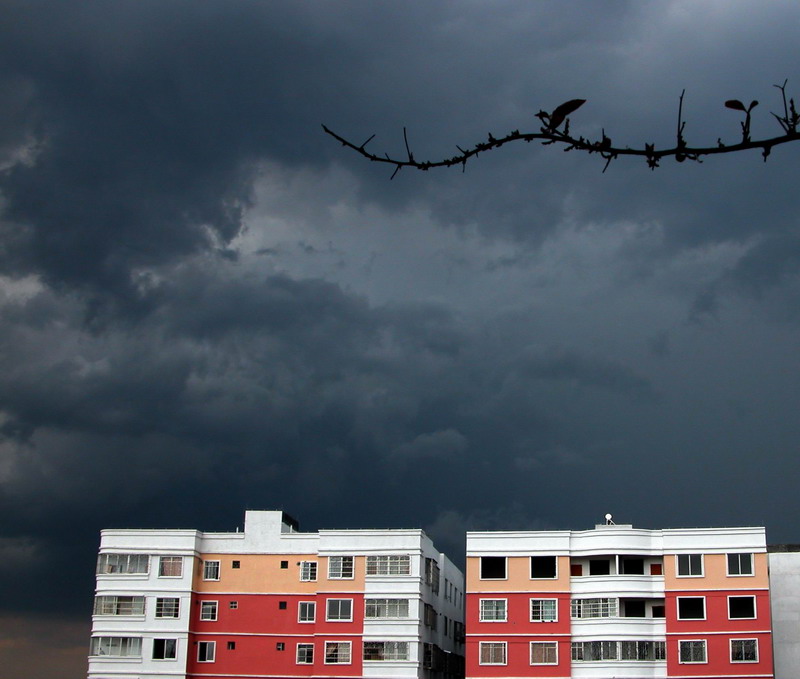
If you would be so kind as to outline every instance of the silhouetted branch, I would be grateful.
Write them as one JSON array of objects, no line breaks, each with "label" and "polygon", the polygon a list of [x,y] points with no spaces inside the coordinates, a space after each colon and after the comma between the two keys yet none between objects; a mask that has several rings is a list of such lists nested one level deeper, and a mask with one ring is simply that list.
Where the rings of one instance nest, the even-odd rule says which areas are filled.
[{"label": "silhouetted branch", "polygon": [[586,100],[580,99],[570,100],[559,106],[551,113],[540,111],[535,115],[543,122],[538,131],[522,133],[517,129],[499,138],[489,132],[487,140],[465,150],[456,144],[459,153],[451,157],[433,161],[417,161],[410,148],[406,127],[402,130],[407,156],[405,160],[391,157],[387,154],[380,156],[370,152],[365,148],[375,135],[370,136],[360,147],[323,125],[324,131],[341,143],[371,161],[395,166],[391,179],[404,167],[425,171],[433,168],[460,165],[465,170],[467,161],[483,152],[494,150],[512,142],[522,141],[526,142],[539,141],[544,145],[561,144],[564,151],[576,150],[599,154],[606,161],[603,172],[607,169],[611,162],[621,156],[644,156],[649,168],[655,169],[663,158],[674,156],[679,163],[689,159],[700,163],[702,157],[737,152],[752,149],[761,149],[765,162],[773,147],[800,139],[798,128],[800,118],[793,99],[786,100],[785,83],[774,86],[781,90],[784,111],[782,116],[772,113],[782,128],[784,134],[766,139],[752,140],[750,136],[751,112],[759,103],[754,100],[747,108],[741,101],[732,99],[725,102],[727,108],[745,113],[745,119],[741,124],[742,138],[739,143],[726,145],[718,138],[716,146],[700,147],[688,147],[684,136],[685,122],[682,117],[685,90],[680,94],[675,147],[656,149],[654,144],[645,143],[644,148],[615,147],[603,128],[601,140],[592,140],[580,136],[572,136],[569,131],[569,115],[582,106]]}]

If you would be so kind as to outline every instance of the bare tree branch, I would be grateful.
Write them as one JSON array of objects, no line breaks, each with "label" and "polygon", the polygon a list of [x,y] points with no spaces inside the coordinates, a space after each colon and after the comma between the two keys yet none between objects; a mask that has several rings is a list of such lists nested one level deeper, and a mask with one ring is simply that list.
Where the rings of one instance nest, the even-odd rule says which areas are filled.
[{"label": "bare tree branch", "polygon": [[759,104],[755,100],[747,107],[738,100],[729,100],[724,103],[727,108],[745,113],[745,120],[741,123],[742,139],[738,143],[725,145],[719,138],[715,146],[689,147],[684,139],[683,102],[685,91],[681,93],[679,100],[676,145],[671,148],[656,149],[654,144],[645,143],[644,148],[615,147],[603,128],[601,139],[593,141],[582,136],[572,136],[569,131],[569,114],[573,113],[586,102],[581,99],[570,100],[559,106],[551,113],[540,111],[536,116],[543,122],[538,132],[522,132],[515,130],[502,137],[496,137],[489,132],[487,141],[478,143],[471,148],[463,149],[457,145],[459,153],[451,157],[433,161],[417,161],[410,149],[406,127],[402,130],[408,159],[393,158],[386,154],[381,156],[368,151],[366,147],[375,134],[358,146],[322,124],[323,130],[343,145],[371,161],[390,165],[395,167],[391,179],[404,167],[425,171],[435,168],[460,165],[465,170],[467,161],[483,152],[494,150],[512,142],[522,141],[526,142],[539,141],[544,145],[561,144],[564,151],[578,150],[591,154],[596,153],[606,161],[603,173],[611,162],[621,156],[644,156],[649,168],[655,169],[663,158],[674,156],[679,163],[688,160],[700,162],[702,157],[737,152],[752,149],[761,149],[765,162],[773,147],[800,139],[798,128],[800,118],[793,99],[786,100],[785,82],[781,85],[775,85],[781,92],[783,103],[783,115],[772,113],[782,129],[783,134],[768,139],[752,140],[750,136],[751,111]]}]

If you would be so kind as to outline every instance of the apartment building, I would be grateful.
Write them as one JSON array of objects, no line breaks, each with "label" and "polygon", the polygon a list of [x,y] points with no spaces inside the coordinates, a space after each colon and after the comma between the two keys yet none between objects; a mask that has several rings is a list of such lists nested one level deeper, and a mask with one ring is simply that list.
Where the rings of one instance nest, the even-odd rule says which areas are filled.
[{"label": "apartment building", "polygon": [[421,530],[325,530],[302,534],[295,521],[281,511],[247,511],[243,532],[207,533],[191,530],[105,530],[101,533],[88,679],[134,679],[296,677],[340,677],[454,679],[463,675],[465,589],[463,575]]},{"label": "apartment building", "polygon": [[467,534],[467,625],[466,676],[472,679],[507,677],[638,678],[652,677],[773,678],[772,635],[767,548],[764,528],[728,528],[645,530],[612,523],[609,515],[606,523],[585,531],[521,531],[471,532]]}]

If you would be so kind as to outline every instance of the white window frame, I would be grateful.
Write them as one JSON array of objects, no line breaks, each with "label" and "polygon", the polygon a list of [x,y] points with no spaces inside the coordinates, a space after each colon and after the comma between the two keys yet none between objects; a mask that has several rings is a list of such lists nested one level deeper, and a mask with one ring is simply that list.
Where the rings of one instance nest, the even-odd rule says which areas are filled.
[{"label": "white window frame", "polygon": [[[300,665],[312,665],[314,662],[314,654],[315,648],[313,643],[308,643],[304,642],[302,643],[298,643],[296,647],[296,659],[295,664]],[[301,660],[300,658],[301,648],[306,652],[309,648],[311,651],[311,660]]]},{"label": "white window frame", "polygon": [[300,566],[300,582],[313,582],[317,581],[318,571],[318,561],[301,561]]},{"label": "white window frame", "polygon": [[[151,657],[153,661],[162,662],[167,662],[176,661],[178,656],[178,639],[174,638],[154,638],[153,641]],[[164,657],[156,658],[155,653],[156,641],[172,642],[172,649],[173,655],[169,656],[166,655],[166,642],[165,645],[165,653]]]},{"label": "white window frame", "polygon": [[[554,598],[547,598],[535,597],[530,599],[529,606],[530,622],[540,623],[543,622],[558,622],[558,599]],[[544,615],[538,618],[534,616],[534,602],[552,602],[553,610],[553,617],[549,618]]]},{"label": "white window frame", "polygon": [[[221,562],[218,560],[203,560],[203,581],[219,581],[220,579]],[[216,577],[208,577],[209,573],[212,569],[216,569]]]},{"label": "white window frame", "polygon": [[571,612],[571,619],[609,619],[619,617],[619,599],[611,597],[591,598],[588,597],[572,599],[570,604]]},{"label": "white window frame", "polygon": [[411,561],[409,555],[401,554],[393,554],[391,555],[368,555],[366,558],[366,576],[403,576],[411,574]]},{"label": "white window frame", "polygon": [[[675,574],[677,578],[691,578],[704,577],[704,554],[700,553],[687,553],[683,554],[675,554]],[[680,557],[691,557],[693,556],[700,556],[700,573],[691,573],[683,575],[680,574]],[[690,559],[689,564],[691,571],[691,561]]]},{"label": "white window frame", "polygon": [[[508,609],[507,599],[501,598],[486,598],[480,600],[479,621],[489,623],[502,623],[507,622]],[[500,613],[503,617],[495,617]]]},{"label": "white window frame", "polygon": [[[98,616],[121,617],[144,617],[146,610],[146,597],[139,595],[97,595],[94,600],[93,615]],[[119,612],[127,609],[131,612]],[[131,600],[129,601],[119,601],[121,600]]]},{"label": "white window frame", "polygon": [[[678,596],[676,599],[676,619],[681,621],[702,620],[706,620],[707,618],[706,596]],[[680,614],[680,601],[687,599],[702,599],[703,613],[702,617],[697,618],[695,617],[682,617]]]},{"label": "white window frame", "polygon": [[[741,552],[734,553],[730,553],[726,554],[726,571],[728,577],[751,577],[755,576],[755,561],[753,553]],[[739,571],[738,573],[732,573],[730,569],[730,557],[735,556],[739,557],[738,561]],[[748,556],[749,560],[750,572],[746,573],[741,572],[741,556]]]},{"label": "white window frame", "polygon": [[[180,578],[183,574],[183,556],[163,556],[159,556],[158,577],[161,578]],[[164,570],[170,570],[164,567],[176,563],[180,564],[178,569],[179,571],[178,575],[172,575],[164,574]]]},{"label": "white window frame", "polygon": [[[325,641],[324,650],[324,665],[348,665],[352,664],[352,642],[348,641]],[[347,662],[338,660],[329,662],[328,657],[328,647],[335,645],[340,648],[345,647],[347,648]]]},{"label": "white window frame", "polygon": [[[362,660],[366,662],[406,661],[410,659],[409,641],[376,641],[370,640],[363,642]],[[366,658],[368,644],[380,645],[382,657],[376,658]]]},{"label": "white window frame", "polygon": [[[215,662],[216,656],[216,641],[198,641],[197,660],[198,663],[211,663]],[[205,659],[201,659],[201,650],[205,648]]]},{"label": "white window frame", "polygon": [[[178,619],[180,616],[180,597],[157,597],[156,602],[154,616],[157,619]],[[174,604],[175,615],[163,615],[168,602],[170,602],[169,606],[171,611]]]},{"label": "white window frame", "polygon": [[[305,624],[310,623],[314,623],[316,620],[316,601],[298,601],[298,623]],[[304,619],[303,614],[303,607],[310,607],[311,614],[310,619],[307,615]]]},{"label": "white window frame", "polygon": [[[531,641],[529,647],[529,664],[532,666],[545,666],[558,665],[558,641]],[[555,660],[552,662],[533,662],[533,650],[535,646],[542,646],[555,649]]]},{"label": "white window frame", "polygon": [[[326,622],[353,622],[353,599],[348,599],[330,598],[326,600]],[[331,609],[330,607],[333,602],[338,602],[340,610],[341,608],[341,603],[346,601],[349,605],[349,618],[337,617],[331,617]],[[341,615],[341,611],[336,615]]]},{"label": "white window frame", "polygon": [[[507,653],[507,642],[503,641],[481,641],[479,644],[479,665],[486,666],[503,666],[507,665],[508,658]],[[484,662],[484,647],[491,646],[497,647],[497,651],[502,647],[502,654],[503,658],[501,662]]]},{"label": "white window frame", "polygon": [[[204,600],[200,602],[200,621],[209,622],[218,620],[218,601],[214,600]],[[209,615],[213,615],[213,617],[208,617]]]},{"label": "white window frame", "polygon": [[[559,560],[557,555],[547,554],[538,554],[534,555],[531,555],[528,565],[529,575],[529,580],[557,580],[559,575]],[[551,558],[554,560],[555,568],[555,575],[551,577],[533,577],[532,572],[532,558],[535,557],[542,557]]]},{"label": "white window frame", "polygon": [[[132,657],[141,658],[142,637],[106,636],[95,636],[91,638],[90,653],[91,657]],[[119,640],[119,653],[113,653],[114,640]],[[109,646],[106,652],[101,649],[103,645]],[[124,644],[125,648],[123,653],[123,641],[128,642]]]},{"label": "white window frame", "polygon": [[[759,662],[759,646],[757,638],[731,638],[729,641],[729,652],[730,662],[733,664],[751,664]],[[734,660],[734,642],[754,642],[755,648],[755,658],[751,660]]]},{"label": "white window frame", "polygon": [[[386,619],[407,619],[409,615],[410,604],[409,599],[379,598],[370,598],[365,600],[365,619],[371,620]],[[392,609],[397,610],[397,615],[391,615]],[[382,610],[386,610],[386,615],[381,615]],[[375,612],[374,616],[370,614],[370,609]]]},{"label": "white window frame", "polygon": [[[355,560],[353,556],[330,556],[328,559],[328,579],[337,579],[350,580],[354,579],[355,567]],[[349,563],[349,569],[345,567],[345,563]],[[349,570],[349,575],[344,574]],[[334,564],[338,564],[335,568]]]},{"label": "white window frame", "polygon": [[[508,579],[508,557],[506,556],[489,555],[479,556],[479,579],[485,581],[499,581]],[[502,558],[504,563],[504,573],[502,577],[493,578],[483,577],[483,564],[482,560],[485,558]]]},{"label": "white window frame", "polygon": [[[678,660],[679,664],[708,664],[708,656],[707,639],[684,639],[678,641]],[[704,659],[702,660],[695,660],[685,661],[681,659],[682,654],[681,649],[684,643],[702,643]]]},{"label": "white window frame", "polygon": [[[728,611],[728,620],[753,620],[758,617],[757,604],[757,599],[755,595],[730,595],[727,597]],[[753,615],[749,617],[731,617],[730,610],[730,600],[734,598],[750,598],[753,603]]]}]

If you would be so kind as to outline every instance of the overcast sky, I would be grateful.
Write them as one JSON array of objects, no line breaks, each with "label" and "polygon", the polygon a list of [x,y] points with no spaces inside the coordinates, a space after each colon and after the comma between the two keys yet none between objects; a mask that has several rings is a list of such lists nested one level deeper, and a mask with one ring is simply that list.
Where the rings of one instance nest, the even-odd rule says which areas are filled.
[{"label": "overcast sky", "polygon": [[0,0],[0,576],[8,586],[0,603],[0,662],[17,676],[79,678],[85,671],[99,529],[107,527],[177,527],[233,531],[247,508],[284,508],[308,530],[329,527],[422,527],[460,562],[465,529],[590,528],[606,514],[643,528],[765,524],[770,542],[800,542],[799,509],[800,283],[800,145],[777,146],[766,164],[757,151],[650,169],[642,159],[619,159],[604,174],[602,159],[533,144],[508,145],[458,169],[399,173],[361,159],[322,133],[322,123],[359,143],[375,132],[370,149],[403,154],[403,125],[417,157],[435,159],[494,135],[539,129],[535,113],[577,97],[588,101],[572,118],[572,131],[624,145],[672,144],[681,90],[689,144],[737,141],[741,115],[722,106],[726,99],[756,100],[753,135],[773,136],[781,132],[770,111],[783,112],[777,83],[800,95],[797,2],[238,2],[43,2]]}]

